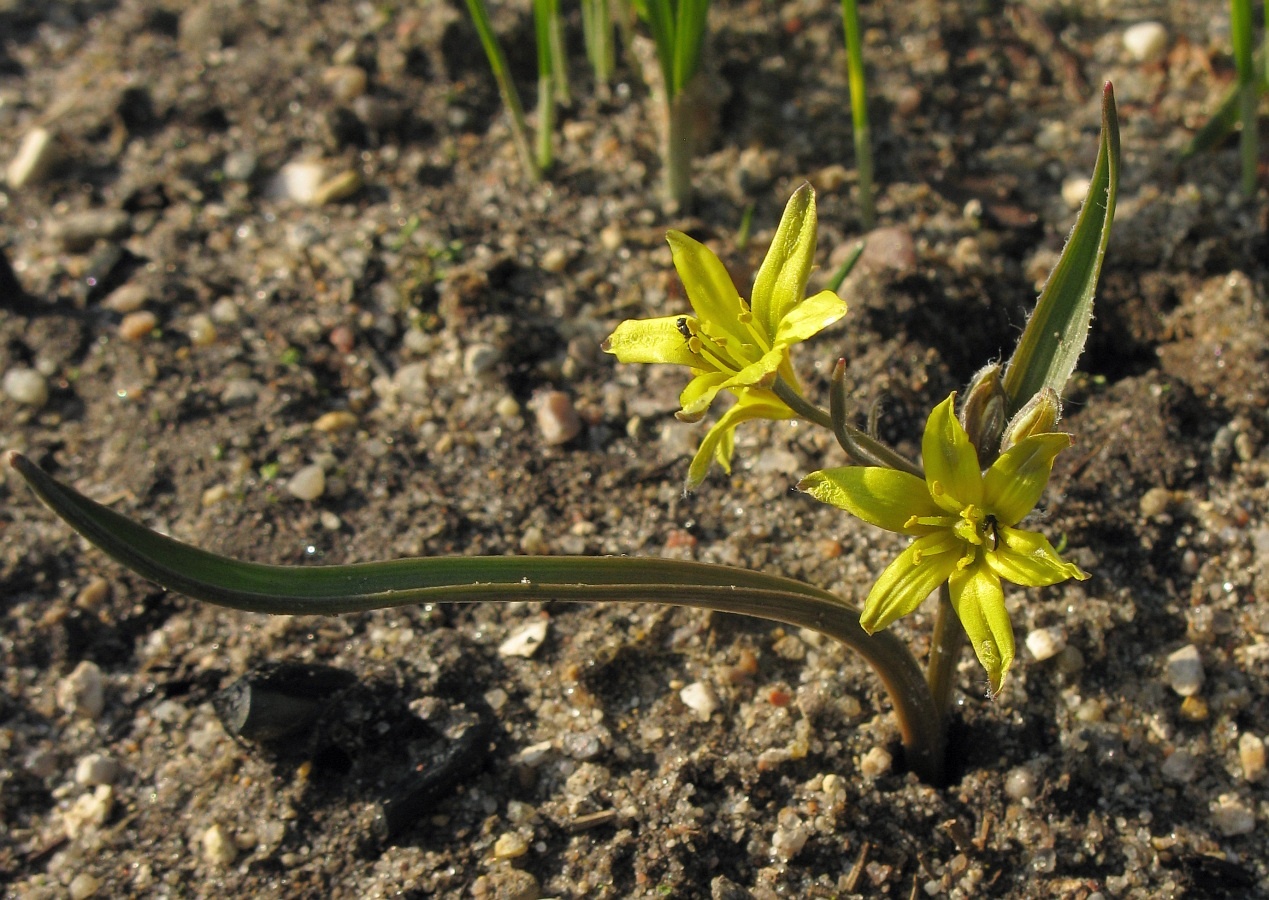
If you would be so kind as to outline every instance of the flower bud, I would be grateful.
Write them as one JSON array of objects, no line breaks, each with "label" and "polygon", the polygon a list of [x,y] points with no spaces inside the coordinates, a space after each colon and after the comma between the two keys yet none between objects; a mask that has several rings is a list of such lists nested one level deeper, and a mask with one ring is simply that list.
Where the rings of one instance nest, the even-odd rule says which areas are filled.
[{"label": "flower bud", "polygon": [[979,455],[980,464],[987,465],[991,463],[1004,423],[1006,398],[1001,378],[1001,365],[992,363],[979,370],[971,379],[960,414],[960,421]]},{"label": "flower bud", "polygon": [[1044,387],[1026,403],[1005,427],[1000,442],[1000,449],[1002,453],[1026,438],[1035,435],[1053,432],[1061,414],[1061,403],[1057,394],[1051,387]]}]

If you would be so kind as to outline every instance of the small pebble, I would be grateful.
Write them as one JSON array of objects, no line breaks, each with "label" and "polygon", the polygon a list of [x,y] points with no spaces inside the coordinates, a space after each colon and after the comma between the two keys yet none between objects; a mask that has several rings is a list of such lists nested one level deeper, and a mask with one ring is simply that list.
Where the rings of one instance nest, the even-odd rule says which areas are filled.
[{"label": "small pebble", "polygon": [[545,443],[552,446],[566,444],[581,432],[581,421],[568,394],[561,391],[546,391],[535,396],[532,403],[539,431]]},{"label": "small pebble", "polygon": [[300,160],[285,164],[271,179],[265,191],[267,198],[278,200],[288,200],[305,204],[312,203],[319,188],[325,180],[325,169],[320,162]]},{"label": "small pebble", "polygon": [[119,764],[112,758],[104,754],[92,753],[80,759],[75,769],[75,780],[80,786],[90,787],[113,784],[119,773]]},{"label": "small pebble", "polygon": [[15,401],[24,405],[40,408],[46,404],[49,398],[49,390],[46,378],[38,370],[22,367],[16,367],[5,372],[3,380],[3,389],[5,394]]},{"label": "small pebble", "polygon": [[323,510],[319,515],[319,521],[324,530],[333,532],[338,531],[342,528],[342,519],[335,513],[328,510]]},{"label": "small pebble", "polygon": [[41,127],[36,127],[27,132],[24,136],[17,152],[6,169],[6,179],[8,186],[15,190],[45,180],[55,167],[61,155],[55,136],[51,131]]},{"label": "small pebble", "polygon": [[1165,25],[1155,21],[1147,21],[1130,26],[1123,33],[1123,45],[1129,56],[1133,61],[1145,63],[1154,62],[1162,58],[1167,48],[1169,38]]},{"label": "small pebble", "polygon": [[209,508],[229,498],[230,492],[227,486],[223,484],[218,484],[210,487],[203,491],[201,498],[201,503],[204,508]]},{"label": "small pebble", "polygon": [[192,316],[188,322],[186,331],[192,345],[198,347],[208,347],[215,343],[217,336],[216,328],[210,317],[205,314],[200,313]]},{"label": "small pebble", "polygon": [[257,156],[252,152],[244,150],[237,150],[227,154],[222,163],[222,170],[226,178],[232,181],[243,182],[248,181],[255,173],[258,162]]},{"label": "small pebble", "polygon": [[1078,209],[1087,195],[1090,181],[1086,176],[1074,176],[1064,180],[1060,190],[1063,201],[1072,209]]},{"label": "small pebble", "polygon": [[860,771],[865,777],[874,778],[884,774],[890,770],[893,760],[892,755],[882,747],[873,747],[861,758]]},{"label": "small pebble", "polygon": [[104,709],[104,677],[96,663],[89,661],[81,661],[69,675],[59,681],[56,690],[56,697],[59,707],[68,713],[92,719],[98,718]]},{"label": "small pebble", "polygon": [[1179,712],[1182,718],[1191,722],[1205,722],[1210,716],[1210,711],[1207,701],[1199,695],[1186,696],[1182,701]]},{"label": "small pebble", "polygon": [[238,849],[230,833],[223,825],[216,823],[209,827],[203,834],[201,838],[201,843],[204,859],[215,866],[226,866],[234,862],[238,854]]},{"label": "small pebble", "polygon": [[772,854],[782,860],[790,860],[804,848],[810,834],[802,821],[791,809],[787,812],[782,810],[777,819],[777,827],[772,836]]},{"label": "small pebble", "polygon": [[1020,766],[1012,769],[1007,773],[1004,784],[1004,789],[1007,796],[1014,800],[1025,800],[1034,799],[1038,793],[1038,785],[1036,775],[1031,769]]},{"label": "small pebble", "polygon": [[704,682],[696,681],[687,685],[680,690],[679,696],[684,705],[693,710],[698,720],[704,722],[709,720],[711,716],[719,707],[719,699],[712,686]]},{"label": "small pebble", "polygon": [[78,608],[93,611],[97,610],[109,600],[111,593],[110,583],[104,578],[97,576],[90,580],[76,595],[75,604]]},{"label": "small pebble", "polygon": [[620,225],[614,223],[609,225],[602,229],[599,236],[601,246],[607,251],[612,252],[621,248],[625,241],[625,235]]},{"label": "small pebble", "polygon": [[330,90],[333,97],[337,100],[346,103],[364,94],[368,83],[368,77],[365,69],[355,65],[337,65],[327,68],[322,74],[322,81]]},{"label": "small pebble", "polygon": [[1181,783],[1189,783],[1198,775],[1199,761],[1193,754],[1184,750],[1177,750],[1167,757],[1160,768],[1161,774],[1170,781]]},{"label": "small pebble", "polygon": [[363,180],[359,172],[355,170],[346,170],[322,182],[315,188],[309,201],[311,205],[318,206],[346,199],[357,193],[363,185]]},{"label": "small pebble", "polygon": [[1245,731],[1239,738],[1238,747],[1239,756],[1244,778],[1250,782],[1259,782],[1264,776],[1266,765],[1266,754],[1265,745],[1262,739],[1256,735]]},{"label": "small pebble", "polygon": [[121,286],[113,291],[101,301],[102,307],[116,313],[123,315],[137,311],[143,308],[149,299],[149,290],[145,285],[137,283],[129,283]]},{"label": "small pebble", "polygon": [[339,433],[355,427],[358,423],[357,417],[351,412],[344,410],[338,410],[324,413],[312,424],[315,430],[325,433]]},{"label": "small pebble", "polygon": [[306,501],[317,500],[326,490],[326,480],[325,473],[321,466],[316,464],[310,464],[297,471],[287,482],[287,491],[297,498]]},{"label": "small pebble", "polygon": [[1229,837],[1251,833],[1255,827],[1255,813],[1235,794],[1222,794],[1212,808],[1211,815],[1212,822],[1222,835]]},{"label": "small pebble", "polygon": [[522,411],[519,402],[511,395],[505,395],[499,399],[495,405],[495,411],[501,419],[508,420],[516,419]]},{"label": "small pebble", "polygon": [[82,795],[64,812],[63,819],[65,834],[73,840],[88,829],[98,827],[105,823],[113,810],[114,796],[113,788],[108,785],[98,785],[90,792]]},{"label": "small pebble", "polygon": [[541,259],[540,265],[543,270],[552,273],[560,273],[564,271],[568,263],[568,255],[567,251],[560,247],[551,247],[544,252]]},{"label": "small pebble", "polygon": [[86,900],[96,894],[101,886],[100,880],[90,873],[80,872],[73,877],[67,889],[70,900]]},{"label": "small pebble", "polygon": [[528,658],[533,656],[546,639],[549,624],[547,619],[539,618],[526,625],[502,642],[497,650],[502,657],[517,657]]},{"label": "small pebble", "polygon": [[1061,627],[1053,626],[1033,630],[1026,635],[1025,642],[1028,650],[1037,661],[1043,661],[1051,658],[1061,652],[1066,647],[1066,633]]},{"label": "small pebble", "polygon": [[501,860],[517,858],[525,855],[528,851],[528,844],[522,836],[514,832],[509,832],[501,835],[495,843],[493,850],[494,857]]},{"label": "small pebble", "polygon": [[465,374],[470,377],[477,377],[487,374],[493,370],[501,360],[502,355],[498,348],[488,343],[476,343],[466,348],[463,357],[463,369]]},{"label": "small pebble", "polygon": [[95,209],[72,214],[53,222],[49,228],[50,236],[59,242],[66,251],[76,253],[87,251],[99,240],[105,239],[112,240],[121,238],[127,234],[131,226],[131,216],[123,210],[103,209]]},{"label": "small pebble", "polygon": [[143,310],[125,315],[119,324],[118,328],[120,336],[129,341],[138,341],[142,340],[152,333],[159,323],[156,315],[149,311]]},{"label": "small pebble", "polygon": [[1198,648],[1191,644],[1181,648],[1168,656],[1166,664],[1166,675],[1171,688],[1181,697],[1189,697],[1198,693],[1204,681],[1204,671]]},{"label": "small pebble", "polygon": [[1139,502],[1139,510],[1142,516],[1148,519],[1153,519],[1166,513],[1172,503],[1172,494],[1167,488],[1156,486],[1146,491],[1142,496]]}]

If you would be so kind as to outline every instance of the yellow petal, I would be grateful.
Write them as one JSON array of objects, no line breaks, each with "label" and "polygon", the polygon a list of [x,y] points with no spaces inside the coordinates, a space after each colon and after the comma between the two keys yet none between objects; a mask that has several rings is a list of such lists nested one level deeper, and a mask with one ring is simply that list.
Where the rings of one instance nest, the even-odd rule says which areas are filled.
[{"label": "yellow petal", "polygon": [[734,433],[737,426],[746,421],[761,418],[777,420],[791,418],[792,414],[787,407],[772,395],[765,392],[747,392],[739,401],[724,413],[705,435],[689,467],[685,490],[693,491],[704,481],[712,461],[717,461],[729,475],[731,471],[730,464],[734,447]]},{"label": "yellow petal", "polygon": [[708,362],[690,350],[687,340],[678,328],[682,315],[649,319],[623,321],[602,344],[602,349],[615,355],[622,363],[663,363],[685,365],[700,369],[712,367]]},{"label": "yellow petal", "polygon": [[913,518],[942,516],[945,512],[934,503],[923,480],[908,473],[888,468],[851,466],[813,472],[802,479],[797,487],[821,501],[838,507],[873,525],[890,531],[916,535],[928,533],[933,529],[929,526],[908,524]]},{"label": "yellow petal", "polygon": [[887,567],[870,591],[859,624],[869,634],[884,628],[899,618],[912,612],[941,584],[945,581],[956,567],[959,555],[956,551],[963,545],[952,537],[946,528],[938,532],[918,538]]},{"label": "yellow petal", "polygon": [[774,340],[775,347],[788,346],[808,339],[844,316],[847,311],[847,303],[832,291],[822,291],[798,304],[780,320]]},{"label": "yellow petal", "polygon": [[1063,433],[1044,433],[1025,438],[1001,455],[984,475],[984,506],[1004,526],[1014,526],[1031,511],[1042,495],[1050,477],[1054,460],[1058,453],[1072,444],[1071,436]]},{"label": "yellow petal", "polygon": [[965,569],[953,572],[949,580],[951,602],[968,636],[977,658],[988,674],[991,694],[998,694],[1015,655],[1015,646],[1011,622],[1006,608],[999,578],[985,565],[977,563]]},{"label": "yellow petal", "polygon": [[701,243],[678,231],[669,231],[666,236],[672,250],[674,265],[680,276],[696,316],[710,334],[725,335],[738,345],[752,341],[752,337],[740,322],[743,310],[739,294],[728,272],[716,255]]},{"label": "yellow petal", "polygon": [[781,321],[803,300],[807,281],[812,270],[817,236],[817,221],[814,190],[805,182],[788,201],[773,241],[756,276],[753,290],[752,307],[755,318],[770,340],[775,340]]},{"label": "yellow petal", "polygon": [[922,444],[923,463],[931,496],[943,510],[955,513],[970,505],[981,506],[983,494],[982,478],[976,452],[966,433],[955,416],[954,407],[956,394],[954,392],[933,410],[928,418]]},{"label": "yellow petal", "polygon": [[1016,584],[1035,587],[1055,584],[1071,578],[1086,580],[1090,576],[1074,564],[1063,560],[1042,534],[1002,526],[997,529],[997,547],[985,555],[987,563],[997,575]]},{"label": "yellow petal", "polygon": [[691,380],[682,392],[679,399],[681,410],[676,417],[685,422],[694,422],[699,420],[709,408],[718,392],[729,378],[731,373],[714,371],[706,371],[698,374]]}]

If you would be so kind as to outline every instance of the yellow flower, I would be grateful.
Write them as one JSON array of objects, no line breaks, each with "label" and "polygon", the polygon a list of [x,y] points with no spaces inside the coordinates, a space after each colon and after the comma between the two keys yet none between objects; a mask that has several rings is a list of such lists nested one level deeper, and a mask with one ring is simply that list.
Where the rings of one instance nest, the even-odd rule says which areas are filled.
[{"label": "yellow flower", "polygon": [[901,471],[874,467],[846,467],[810,473],[799,488],[874,525],[916,538],[886,569],[868,594],[860,625],[871,634],[914,610],[944,582],[948,583],[952,603],[990,680],[992,694],[999,692],[1014,657],[1014,638],[1000,580],[1028,586],[1052,585],[1070,578],[1085,579],[1090,576],[1062,559],[1043,535],[1014,527],[1035,507],[1048,481],[1056,455],[1072,443],[1068,434],[1044,433],[1026,437],[998,457],[986,472],[981,472],[976,451],[954,414],[955,393],[930,413],[922,444],[925,480]]},{"label": "yellow flower", "polygon": [[622,322],[602,346],[623,362],[679,364],[690,368],[694,376],[680,396],[680,420],[697,421],[704,415],[720,391],[731,391],[739,399],[706,434],[689,468],[687,487],[693,489],[703,481],[712,460],[730,472],[736,426],[754,418],[787,419],[795,415],[770,389],[777,376],[800,391],[789,357],[790,348],[843,317],[847,305],[831,290],[804,297],[816,247],[817,223],[813,189],[806,183],[790,198],[771,246],[755,278],[751,303],[741,298],[725,268],[712,251],[681,232],[670,231],[667,237],[693,313]]}]

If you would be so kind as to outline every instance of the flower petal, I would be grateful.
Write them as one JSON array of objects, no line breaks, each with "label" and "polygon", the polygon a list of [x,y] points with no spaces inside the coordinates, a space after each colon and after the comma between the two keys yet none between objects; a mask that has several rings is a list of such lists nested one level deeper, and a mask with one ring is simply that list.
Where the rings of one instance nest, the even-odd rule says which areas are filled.
[{"label": "flower petal", "polygon": [[955,569],[960,555],[954,551],[963,545],[952,537],[945,528],[939,532],[919,537],[889,565],[873,586],[866,600],[859,624],[866,632],[871,633],[884,628],[899,618],[914,611]]},{"label": "flower petal", "polygon": [[765,353],[754,362],[746,366],[723,383],[722,387],[729,389],[757,386],[768,386],[774,380],[772,376],[780,369],[787,357],[787,350],[783,348],[778,348]]},{"label": "flower petal", "polygon": [[1074,564],[1063,560],[1045,537],[1039,533],[1001,526],[998,530],[998,543],[996,549],[985,554],[987,563],[997,575],[1011,582],[1025,586],[1047,586],[1072,578],[1084,580],[1091,577]]},{"label": "flower petal", "polygon": [[875,526],[894,532],[916,535],[929,533],[934,527],[907,524],[914,516],[929,517],[944,515],[944,511],[934,503],[923,480],[906,472],[880,467],[849,466],[812,472],[803,478],[797,488],[821,501],[838,507]]},{"label": "flower petal", "polygon": [[982,477],[976,452],[965,431],[955,416],[954,407],[956,394],[954,392],[932,411],[927,421],[922,444],[923,463],[930,494],[938,505],[944,510],[955,513],[970,505],[981,506],[983,491]]},{"label": "flower petal", "polygon": [[698,421],[708,409],[718,392],[729,378],[731,373],[715,371],[704,371],[696,375],[682,391],[679,399],[681,410],[676,416],[680,421],[693,422]]},{"label": "flower petal", "polygon": [[752,313],[769,340],[775,340],[782,319],[803,300],[807,281],[812,270],[817,236],[817,221],[814,190],[805,182],[790,198],[769,249],[755,278],[752,299]]},{"label": "flower petal", "polygon": [[728,272],[716,255],[704,245],[683,233],[671,230],[666,235],[672,250],[674,264],[684,285],[689,300],[704,329],[711,334],[724,334],[738,344],[752,343],[753,337],[740,321],[743,310],[740,296]]},{"label": "flower petal", "polygon": [[734,433],[737,426],[745,421],[761,418],[776,420],[791,418],[793,414],[785,405],[768,392],[745,392],[739,401],[724,413],[705,435],[689,467],[685,490],[693,491],[704,481],[712,462],[717,461],[727,473],[731,472],[730,464],[734,447]]},{"label": "flower petal", "polygon": [[1071,435],[1060,433],[1044,433],[1025,438],[1001,455],[984,474],[984,506],[1005,526],[1015,525],[1033,509],[1045,489],[1051,474],[1054,460],[1058,453],[1072,444]]},{"label": "flower petal", "polygon": [[949,580],[951,602],[968,636],[977,658],[987,672],[992,696],[998,694],[1015,654],[1014,637],[999,578],[989,567],[977,562],[965,569],[953,572]]},{"label": "flower petal", "polygon": [[844,316],[847,311],[847,304],[835,292],[824,290],[801,302],[787,313],[779,322],[773,344],[778,347],[785,347],[808,339]]},{"label": "flower petal", "polygon": [[604,351],[614,354],[622,363],[663,363],[685,365],[700,369],[713,368],[704,359],[690,350],[687,340],[679,329],[678,324],[682,315],[649,319],[622,321],[601,346]]}]

